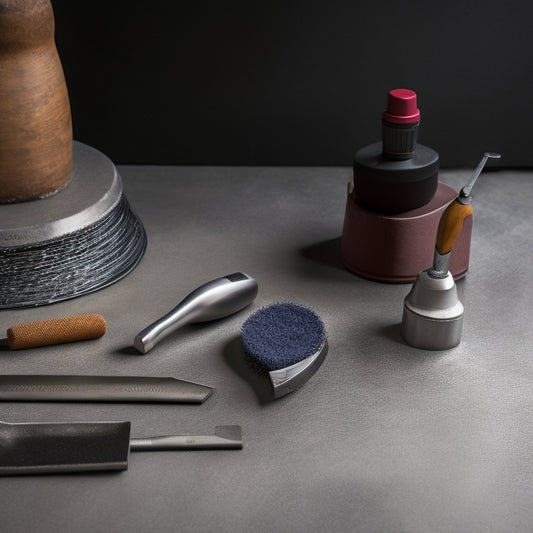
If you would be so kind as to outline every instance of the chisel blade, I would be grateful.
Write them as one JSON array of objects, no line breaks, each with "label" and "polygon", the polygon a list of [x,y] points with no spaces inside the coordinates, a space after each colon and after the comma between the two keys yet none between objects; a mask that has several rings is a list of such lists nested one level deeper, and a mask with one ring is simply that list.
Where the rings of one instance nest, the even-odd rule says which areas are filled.
[{"label": "chisel blade", "polygon": [[94,376],[58,375],[0,375],[0,401],[53,401],[68,402],[72,401],[83,402],[150,402],[173,403],[202,403],[211,395],[214,389],[210,387],[169,377]]}]

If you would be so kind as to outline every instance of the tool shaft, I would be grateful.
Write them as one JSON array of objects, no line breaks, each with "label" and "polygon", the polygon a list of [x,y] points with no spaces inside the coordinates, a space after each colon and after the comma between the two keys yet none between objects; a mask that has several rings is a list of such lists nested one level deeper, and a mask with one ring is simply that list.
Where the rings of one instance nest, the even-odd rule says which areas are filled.
[{"label": "tool shaft", "polygon": [[469,198],[472,190],[487,161],[489,158],[493,159],[497,159],[501,158],[501,154],[490,152],[485,152],[481,160],[475,170],[472,176],[466,186],[461,190],[460,197],[463,198]]},{"label": "tool shaft", "polygon": [[198,450],[221,449],[242,449],[242,443],[241,430],[239,426],[217,426],[214,435],[202,435],[198,436],[178,435],[159,436],[144,438],[134,438],[130,439],[130,451],[150,451],[173,450]]}]

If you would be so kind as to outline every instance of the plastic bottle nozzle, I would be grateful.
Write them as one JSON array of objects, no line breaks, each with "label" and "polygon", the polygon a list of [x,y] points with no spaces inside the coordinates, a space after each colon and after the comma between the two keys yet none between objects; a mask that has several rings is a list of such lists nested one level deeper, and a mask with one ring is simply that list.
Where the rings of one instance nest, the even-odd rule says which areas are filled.
[{"label": "plastic bottle nozzle", "polygon": [[388,105],[382,116],[382,126],[383,154],[386,158],[398,160],[403,160],[412,158],[416,150],[420,112],[417,106],[417,96],[415,92],[409,89],[394,89],[389,92],[388,97]]}]

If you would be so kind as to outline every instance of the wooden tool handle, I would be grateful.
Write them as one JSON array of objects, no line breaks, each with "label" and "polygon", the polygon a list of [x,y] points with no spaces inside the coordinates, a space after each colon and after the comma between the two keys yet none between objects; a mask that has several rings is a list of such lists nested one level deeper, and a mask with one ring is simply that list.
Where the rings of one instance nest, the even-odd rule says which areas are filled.
[{"label": "wooden tool handle", "polygon": [[472,204],[468,204],[464,205],[455,200],[448,206],[441,217],[437,231],[436,248],[441,255],[445,255],[453,249],[456,240],[462,228],[465,219],[473,214]]},{"label": "wooden tool handle", "polygon": [[106,330],[106,324],[105,320],[100,314],[86,314],[55,318],[27,323],[19,324],[8,329],[7,334],[9,348],[13,350],[64,343],[81,340],[92,339],[103,336]]}]

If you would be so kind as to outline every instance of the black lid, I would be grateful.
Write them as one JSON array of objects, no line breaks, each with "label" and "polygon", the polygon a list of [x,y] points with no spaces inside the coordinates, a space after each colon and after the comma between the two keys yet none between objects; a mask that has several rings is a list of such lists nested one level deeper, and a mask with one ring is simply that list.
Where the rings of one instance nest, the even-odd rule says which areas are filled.
[{"label": "black lid", "polygon": [[366,146],[357,151],[354,157],[354,168],[355,174],[363,175],[369,178],[375,177],[384,181],[396,181],[414,182],[428,178],[438,173],[439,163],[439,157],[436,151],[426,146],[418,145],[412,158],[404,160],[391,160],[383,157],[382,142],[378,142]]}]

